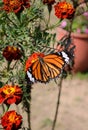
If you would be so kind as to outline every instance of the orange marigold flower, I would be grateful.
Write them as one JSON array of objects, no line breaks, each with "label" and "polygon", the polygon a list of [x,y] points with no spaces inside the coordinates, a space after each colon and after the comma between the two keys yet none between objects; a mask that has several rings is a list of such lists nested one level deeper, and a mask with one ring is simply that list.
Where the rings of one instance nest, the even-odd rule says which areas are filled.
[{"label": "orange marigold flower", "polygon": [[18,50],[20,49],[13,46],[7,46],[3,51],[3,56],[5,57],[7,61],[17,60],[21,58],[22,54],[20,50]]},{"label": "orange marigold flower", "polygon": [[5,113],[5,115],[1,117],[1,123],[4,129],[5,130],[17,130],[21,127],[22,121],[22,116],[18,114],[13,110],[11,111],[9,111]]},{"label": "orange marigold flower", "polygon": [[70,19],[74,16],[75,10],[73,6],[69,3],[65,2],[59,2],[54,6],[55,8],[55,15],[59,18],[64,19],[65,18]]},{"label": "orange marigold flower", "polygon": [[51,5],[55,3],[55,0],[43,0],[43,3],[46,4],[50,4]]},{"label": "orange marigold flower", "polygon": [[36,61],[38,58],[39,57],[44,57],[44,54],[42,53],[34,53],[27,59],[25,67],[25,71],[26,71],[31,67],[32,63]]},{"label": "orange marigold flower", "polygon": [[4,7],[3,7],[5,11],[9,12],[7,13],[12,12],[17,13],[23,11],[25,7],[26,8],[30,7],[30,5],[29,0],[3,0],[4,4]]},{"label": "orange marigold flower", "polygon": [[21,102],[22,98],[22,92],[21,88],[17,85],[13,86],[9,85],[6,85],[1,88],[0,89],[0,105],[2,103],[9,104],[16,103],[14,104],[19,104]]}]

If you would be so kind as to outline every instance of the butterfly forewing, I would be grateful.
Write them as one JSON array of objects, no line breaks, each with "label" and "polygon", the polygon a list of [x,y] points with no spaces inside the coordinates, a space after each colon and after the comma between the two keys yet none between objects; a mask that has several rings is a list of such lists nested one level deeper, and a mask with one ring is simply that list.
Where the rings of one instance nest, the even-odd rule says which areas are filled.
[{"label": "butterfly forewing", "polygon": [[57,72],[55,69],[49,68],[50,72],[50,79],[52,79],[58,76],[60,71],[58,70]]},{"label": "butterfly forewing", "polygon": [[61,69],[64,64],[64,62],[55,58],[56,59],[47,60],[49,59],[45,60],[46,62],[51,64],[55,67],[56,65],[56,67]]},{"label": "butterfly forewing", "polygon": [[[50,73],[50,77],[53,71],[55,74],[55,75],[59,75],[60,71],[60,67],[59,69],[58,67],[53,65],[54,64],[47,63],[47,64],[49,67]],[[53,78],[55,77],[54,75]]]},{"label": "butterfly forewing", "polygon": [[42,78],[42,82],[47,82],[49,79],[49,75],[48,77],[47,72],[43,69],[43,65],[41,70],[42,74],[41,72]]},{"label": "butterfly forewing", "polygon": [[37,76],[40,81],[42,79],[41,70],[41,63],[39,61],[37,68],[38,68],[37,71],[38,75],[37,73]]},{"label": "butterfly forewing", "polygon": [[31,67],[33,72],[37,67],[39,63],[39,59],[37,60],[33,63]]},{"label": "butterfly forewing", "polygon": [[[38,59],[34,62],[33,63],[31,67],[30,68],[30,74],[32,74],[32,78],[33,76],[35,80],[38,81],[46,83],[47,82],[51,79],[53,79],[57,77],[61,74],[64,67],[66,63],[69,59],[67,55],[67,53],[66,55],[64,51],[63,53],[54,53],[46,55],[43,57],[38,57]],[[28,76],[31,77],[31,75]]]},{"label": "butterfly forewing", "polygon": [[41,66],[42,66],[43,71],[49,78],[50,74],[48,65],[44,62]]}]

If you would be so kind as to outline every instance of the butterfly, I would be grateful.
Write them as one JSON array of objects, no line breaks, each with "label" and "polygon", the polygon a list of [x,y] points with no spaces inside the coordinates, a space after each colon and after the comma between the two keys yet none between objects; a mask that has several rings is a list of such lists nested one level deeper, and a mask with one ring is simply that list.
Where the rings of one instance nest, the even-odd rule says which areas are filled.
[{"label": "butterfly", "polygon": [[45,55],[42,53],[34,53],[30,56],[26,62],[25,69],[28,77],[30,81],[34,83],[36,81],[42,82],[45,83],[52,79],[53,79],[59,76],[59,74],[60,76],[63,70],[65,65],[69,63],[69,58],[67,54],[63,51],[61,52],[57,52]]}]

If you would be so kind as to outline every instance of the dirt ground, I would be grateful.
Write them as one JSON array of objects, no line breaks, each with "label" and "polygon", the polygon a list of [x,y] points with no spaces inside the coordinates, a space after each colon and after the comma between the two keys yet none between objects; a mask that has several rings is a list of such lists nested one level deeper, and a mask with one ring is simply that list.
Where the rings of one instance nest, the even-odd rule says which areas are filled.
[{"label": "dirt ground", "polygon": [[[68,78],[63,81],[62,93],[61,96],[60,105],[57,122],[56,125],[55,130],[88,130],[88,79],[82,80],[81,80],[78,78],[74,78],[70,79]],[[51,81],[49,84],[35,84],[33,87],[32,91],[32,95],[31,112],[32,110],[31,116],[31,120],[32,130],[51,130],[55,112],[57,99],[58,92],[58,88],[55,83]]]}]

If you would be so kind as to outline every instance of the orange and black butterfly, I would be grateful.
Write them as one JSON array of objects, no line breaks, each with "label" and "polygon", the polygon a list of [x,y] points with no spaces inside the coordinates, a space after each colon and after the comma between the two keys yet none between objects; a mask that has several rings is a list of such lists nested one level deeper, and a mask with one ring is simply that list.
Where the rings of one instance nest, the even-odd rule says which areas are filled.
[{"label": "orange and black butterfly", "polygon": [[26,66],[25,67],[27,74],[28,77],[31,82],[39,81],[42,82],[46,83],[47,82],[51,79],[53,79],[57,77],[61,74],[63,70],[65,65],[69,63],[69,58],[67,54],[63,51],[62,52],[58,52],[45,55],[42,53],[34,53],[30,56],[26,62]]}]

